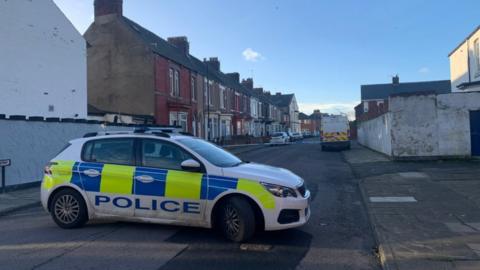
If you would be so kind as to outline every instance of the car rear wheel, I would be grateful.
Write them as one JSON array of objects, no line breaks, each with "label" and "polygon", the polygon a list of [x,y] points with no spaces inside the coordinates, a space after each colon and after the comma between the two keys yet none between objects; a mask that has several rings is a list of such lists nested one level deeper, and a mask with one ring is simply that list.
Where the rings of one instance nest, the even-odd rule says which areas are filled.
[{"label": "car rear wheel", "polygon": [[242,242],[247,240],[251,238],[255,232],[255,217],[253,209],[249,202],[242,198],[238,197],[232,197],[225,202],[220,210],[220,218],[219,222],[220,228],[224,236],[228,239],[235,242]]},{"label": "car rear wheel", "polygon": [[88,216],[85,202],[79,193],[73,190],[66,189],[56,193],[52,201],[50,210],[52,217],[55,222],[59,227],[67,229],[76,228],[83,226],[88,220]]}]

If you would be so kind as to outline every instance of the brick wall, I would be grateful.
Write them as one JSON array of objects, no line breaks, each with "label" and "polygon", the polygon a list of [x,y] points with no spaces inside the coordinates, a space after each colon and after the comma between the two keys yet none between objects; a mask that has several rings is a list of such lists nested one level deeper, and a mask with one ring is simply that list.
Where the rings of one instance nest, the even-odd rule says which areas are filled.
[{"label": "brick wall", "polygon": [[363,102],[355,107],[355,110],[356,120],[361,121],[366,121],[375,118],[388,112],[388,100],[385,100],[381,101],[366,101],[368,104],[368,108],[366,112],[365,109],[365,102]]}]

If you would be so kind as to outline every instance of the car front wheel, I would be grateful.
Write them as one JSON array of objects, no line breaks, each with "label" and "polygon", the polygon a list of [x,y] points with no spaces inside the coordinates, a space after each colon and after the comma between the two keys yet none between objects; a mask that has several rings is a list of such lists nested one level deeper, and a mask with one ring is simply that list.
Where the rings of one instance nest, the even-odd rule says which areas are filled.
[{"label": "car front wheel", "polygon": [[248,201],[240,197],[232,197],[225,202],[220,210],[220,228],[224,236],[228,239],[235,242],[242,242],[247,240],[251,238],[255,231],[255,216],[252,207]]},{"label": "car front wheel", "polygon": [[66,229],[77,228],[82,226],[88,221],[88,216],[86,206],[84,201],[82,197],[78,192],[71,190],[66,189],[58,192],[52,200],[51,205],[50,211],[53,219],[58,226]]}]

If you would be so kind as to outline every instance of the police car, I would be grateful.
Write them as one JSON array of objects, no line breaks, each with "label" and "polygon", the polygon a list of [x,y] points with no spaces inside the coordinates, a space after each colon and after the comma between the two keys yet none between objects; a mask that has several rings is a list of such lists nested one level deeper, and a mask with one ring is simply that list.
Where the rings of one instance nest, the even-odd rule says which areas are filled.
[{"label": "police car", "polygon": [[240,242],[251,238],[256,230],[278,230],[296,227],[305,224],[310,217],[309,204],[310,193],[306,188],[302,178],[285,169],[241,161],[240,159],[219,147],[204,140],[175,132],[151,129],[144,129],[128,132],[104,132],[88,134],[83,138],[73,140],[46,166],[41,187],[41,199],[43,207],[49,212],[57,225],[66,229],[81,227],[89,220],[98,219],[121,220],[217,228],[230,240]]}]

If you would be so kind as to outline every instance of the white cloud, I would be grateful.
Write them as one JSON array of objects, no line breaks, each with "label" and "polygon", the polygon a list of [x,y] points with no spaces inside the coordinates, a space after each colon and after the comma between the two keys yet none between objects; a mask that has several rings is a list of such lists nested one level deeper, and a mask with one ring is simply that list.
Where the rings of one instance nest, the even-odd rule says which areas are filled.
[{"label": "white cloud", "polygon": [[263,60],[264,58],[260,53],[255,51],[251,48],[246,48],[242,53],[243,56],[246,61],[255,62],[256,62],[259,60]]},{"label": "white cloud", "polygon": [[352,101],[350,102],[327,103],[299,103],[299,110],[307,114],[311,114],[314,110],[319,109],[322,113],[339,114],[346,114],[350,120],[355,120],[355,114],[354,107],[361,103],[358,101]]},{"label": "white cloud", "polygon": [[418,72],[422,74],[426,74],[430,72],[430,69],[427,67],[424,67],[420,68]]}]

